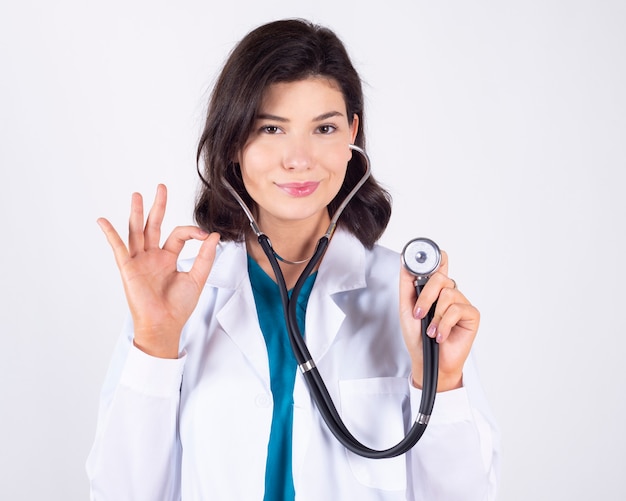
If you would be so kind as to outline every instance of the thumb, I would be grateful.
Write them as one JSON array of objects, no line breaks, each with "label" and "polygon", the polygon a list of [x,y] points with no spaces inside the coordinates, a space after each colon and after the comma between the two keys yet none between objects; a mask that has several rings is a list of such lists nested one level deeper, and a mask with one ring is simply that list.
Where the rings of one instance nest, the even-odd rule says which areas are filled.
[{"label": "thumb", "polygon": [[399,280],[399,297],[400,315],[404,318],[405,316],[414,318],[414,311],[417,299],[417,295],[414,283],[415,278],[402,264],[401,266]]},{"label": "thumb", "polygon": [[199,250],[193,265],[189,272],[195,282],[202,286],[204,285],[212,268],[215,259],[217,246],[220,240],[220,235],[217,233],[211,233],[202,243]]}]

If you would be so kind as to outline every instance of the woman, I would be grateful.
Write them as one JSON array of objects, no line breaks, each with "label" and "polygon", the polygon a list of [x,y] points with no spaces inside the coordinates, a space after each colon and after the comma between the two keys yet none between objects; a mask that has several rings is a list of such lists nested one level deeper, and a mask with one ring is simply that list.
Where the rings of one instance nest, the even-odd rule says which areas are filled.
[{"label": "woman", "polygon": [[[436,300],[436,312],[427,332],[441,345],[436,407],[422,440],[406,454],[389,459],[367,459],[349,452],[332,436],[313,404],[290,349],[274,270],[259,244],[245,214],[223,180],[228,181],[250,209],[260,229],[270,238],[288,287],[293,288],[336,210],[364,173],[363,160],[349,145],[364,146],[363,98],[360,81],[340,40],[330,31],[297,19],[264,24],[246,36],[231,54],[214,89],[197,155],[205,170],[195,214],[199,227],[177,227],[160,248],[160,228],[166,205],[166,188],[160,185],[144,226],[142,196],[133,194],[127,247],[107,220],[98,221],[113,249],[132,315],[119,342],[103,390],[96,440],[87,463],[92,499],[167,500],[173,499],[360,500],[481,500],[495,497],[497,435],[468,357],[478,328],[479,314],[447,275],[447,255],[417,299],[411,274],[401,269],[398,255],[375,244],[391,216],[389,197],[370,177],[341,214],[336,231],[319,267],[309,276],[298,299],[298,321],[317,366],[349,429],[368,446],[381,449],[399,442],[417,414],[422,372],[421,319]],[[176,263],[182,246],[190,238],[203,241],[195,261]]]}]

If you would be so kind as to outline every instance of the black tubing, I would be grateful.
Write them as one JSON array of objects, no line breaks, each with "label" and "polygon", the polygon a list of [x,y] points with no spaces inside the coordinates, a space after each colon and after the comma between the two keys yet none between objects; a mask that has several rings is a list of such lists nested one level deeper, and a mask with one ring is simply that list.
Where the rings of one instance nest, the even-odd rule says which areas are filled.
[{"label": "black tubing", "polygon": [[[391,458],[405,453],[413,447],[424,433],[434,406],[438,375],[438,345],[435,340],[426,335],[426,331],[433,317],[435,305],[433,305],[421,324],[423,347],[423,386],[419,412],[419,416],[426,417],[425,421],[416,420],[406,436],[397,444],[387,449],[381,450],[371,449],[357,440],[349,431],[343,422],[320,374],[316,367],[304,371],[303,375],[316,406],[331,432],[342,445],[357,455],[374,459]],[[313,361],[297,323],[297,300],[305,281],[325,253],[330,239],[326,236],[321,238],[312,257],[297,281],[290,299],[282,272],[266,235],[262,234],[257,238],[269,260],[278,283],[291,346],[299,366]],[[418,296],[421,291],[421,286],[415,286]]]}]

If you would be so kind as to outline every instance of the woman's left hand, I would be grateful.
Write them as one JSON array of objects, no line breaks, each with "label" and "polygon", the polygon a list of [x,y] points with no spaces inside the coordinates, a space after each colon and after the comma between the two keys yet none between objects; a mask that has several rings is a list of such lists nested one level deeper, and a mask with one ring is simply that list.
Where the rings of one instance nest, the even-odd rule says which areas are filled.
[{"label": "woman's left hand", "polygon": [[455,281],[448,277],[448,255],[442,251],[441,267],[429,278],[418,299],[414,284],[415,278],[402,265],[400,275],[400,317],[404,337],[412,362],[413,384],[418,387],[422,387],[423,363],[421,322],[435,301],[437,301],[433,319],[427,329],[427,335],[439,342],[439,371],[437,392],[445,391],[461,387],[464,364],[468,356],[479,326],[480,313],[457,288]]}]

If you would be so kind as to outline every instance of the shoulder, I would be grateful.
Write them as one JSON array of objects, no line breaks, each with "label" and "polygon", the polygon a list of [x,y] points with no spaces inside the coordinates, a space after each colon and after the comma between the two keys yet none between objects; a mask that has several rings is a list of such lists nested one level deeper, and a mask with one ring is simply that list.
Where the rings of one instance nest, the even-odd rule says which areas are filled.
[{"label": "shoulder", "polygon": [[384,246],[377,244],[370,249],[366,248],[355,236],[344,230],[338,230],[334,236],[320,268],[320,277],[331,283],[336,282],[337,286],[331,289],[336,291],[343,290],[354,290],[373,287],[381,287],[385,289],[390,286],[397,288],[397,281],[400,264],[400,257],[398,253]]},{"label": "shoulder", "polygon": [[385,265],[390,265],[393,263],[394,266],[400,263],[400,255],[399,253],[380,244],[376,244],[372,249],[366,249],[366,254],[368,254],[373,264],[384,266]]},{"label": "shoulder", "polygon": [[397,288],[398,284],[398,280],[401,263],[400,254],[382,245],[377,244],[371,249],[365,249],[365,267],[366,279],[368,288]]}]

